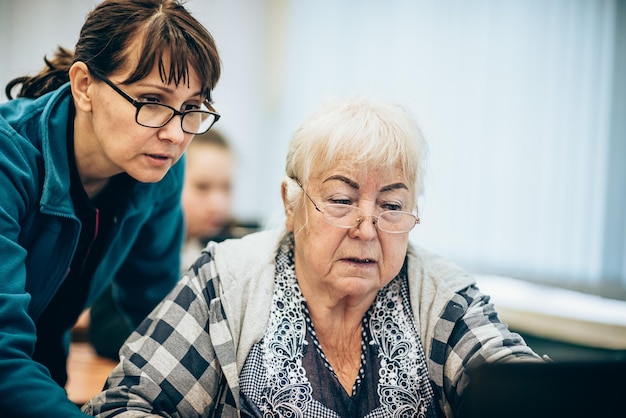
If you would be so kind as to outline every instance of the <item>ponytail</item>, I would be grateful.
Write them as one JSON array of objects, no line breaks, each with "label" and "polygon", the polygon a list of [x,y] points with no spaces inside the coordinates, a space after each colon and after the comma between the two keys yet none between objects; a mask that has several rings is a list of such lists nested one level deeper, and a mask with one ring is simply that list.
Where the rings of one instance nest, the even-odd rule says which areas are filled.
[{"label": "ponytail", "polygon": [[8,99],[13,99],[12,90],[21,85],[15,97],[21,97],[36,98],[56,89],[69,81],[68,71],[73,63],[74,56],[73,52],[63,47],[59,46],[51,60],[44,56],[44,61],[46,65],[36,76],[24,76],[16,78],[9,82],[6,87],[5,92]]}]

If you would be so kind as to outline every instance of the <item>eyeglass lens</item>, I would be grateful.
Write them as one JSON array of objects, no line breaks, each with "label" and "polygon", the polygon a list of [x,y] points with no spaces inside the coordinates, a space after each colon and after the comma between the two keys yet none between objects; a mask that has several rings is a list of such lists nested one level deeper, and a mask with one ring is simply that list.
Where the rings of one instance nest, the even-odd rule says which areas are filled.
[{"label": "eyeglass lens", "polygon": [[[360,208],[354,206],[339,204],[330,204],[325,207],[322,212],[326,220],[330,223],[336,226],[346,228],[351,228],[363,221],[364,213]],[[385,211],[374,217],[377,221],[377,227],[383,231],[400,233],[409,232],[419,221],[413,214],[405,212],[395,211]]]},{"label": "eyeglass lens", "polygon": [[[174,116],[174,110],[169,107],[156,103],[149,103],[147,104],[142,104],[137,113],[137,123],[147,127],[161,127],[168,123]],[[185,112],[182,116],[182,129],[186,132],[196,134],[205,132],[212,126],[216,119],[215,115],[205,110],[192,111]]]}]

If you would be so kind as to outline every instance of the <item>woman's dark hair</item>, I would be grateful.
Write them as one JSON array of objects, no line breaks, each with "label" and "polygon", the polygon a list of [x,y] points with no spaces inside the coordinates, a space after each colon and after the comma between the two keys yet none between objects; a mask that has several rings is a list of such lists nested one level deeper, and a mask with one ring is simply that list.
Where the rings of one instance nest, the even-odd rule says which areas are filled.
[{"label": "woman's dark hair", "polygon": [[[46,65],[40,73],[32,77],[26,76],[17,78],[8,83],[5,91],[8,98],[12,99],[12,90],[21,85],[16,97],[26,97],[35,98],[54,90],[69,81],[68,70],[73,63],[80,61],[85,63],[94,76],[107,76],[124,66],[133,52],[128,48],[137,38],[141,39],[141,51],[137,66],[124,83],[132,83],[146,77],[157,63],[161,79],[168,84],[189,83],[189,65],[193,68],[201,83],[201,92],[208,102],[212,101],[210,95],[219,78],[221,65],[218,52],[213,38],[206,28],[190,15],[179,0],[104,0],[87,16],[73,53],[65,48],[59,47],[51,59],[44,58]],[[169,68],[164,67],[164,55],[170,58]]]}]

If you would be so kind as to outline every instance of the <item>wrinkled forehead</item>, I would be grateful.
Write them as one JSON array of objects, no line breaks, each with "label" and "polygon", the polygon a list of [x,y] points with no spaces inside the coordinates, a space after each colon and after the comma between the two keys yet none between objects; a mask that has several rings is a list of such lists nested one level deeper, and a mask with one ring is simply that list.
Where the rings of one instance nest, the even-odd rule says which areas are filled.
[{"label": "wrinkled forehead", "polygon": [[314,161],[309,178],[309,183],[312,182],[319,184],[326,182],[330,178],[339,176],[350,180],[360,185],[372,182],[382,184],[389,184],[402,183],[406,185],[409,192],[414,193],[413,181],[407,177],[400,162],[397,162],[391,165],[385,164],[378,164],[374,161],[357,163],[352,159],[346,156],[343,156],[332,159],[326,160],[321,160],[317,165]]}]

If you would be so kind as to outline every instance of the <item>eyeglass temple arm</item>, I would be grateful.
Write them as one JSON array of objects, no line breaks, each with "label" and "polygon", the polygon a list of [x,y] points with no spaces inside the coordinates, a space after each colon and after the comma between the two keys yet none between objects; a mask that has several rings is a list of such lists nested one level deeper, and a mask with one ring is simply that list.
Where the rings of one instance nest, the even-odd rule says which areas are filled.
[{"label": "eyeglass temple arm", "polygon": [[323,213],[316,203],[307,192],[304,188],[302,184],[297,177],[291,177],[291,179],[295,181],[300,187],[303,191],[307,197],[312,203],[317,211],[321,213]]}]

